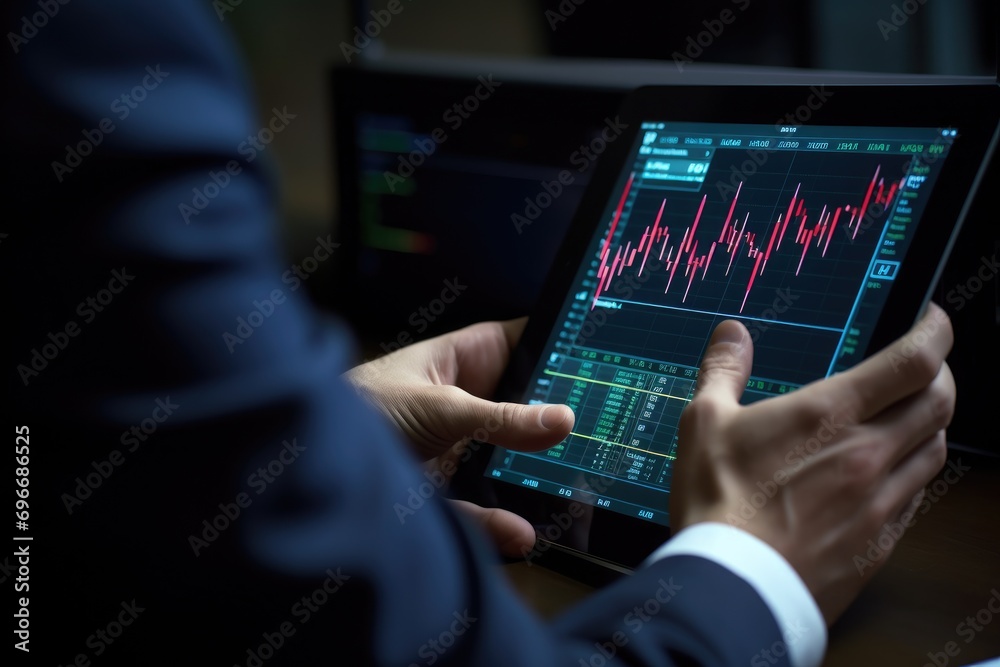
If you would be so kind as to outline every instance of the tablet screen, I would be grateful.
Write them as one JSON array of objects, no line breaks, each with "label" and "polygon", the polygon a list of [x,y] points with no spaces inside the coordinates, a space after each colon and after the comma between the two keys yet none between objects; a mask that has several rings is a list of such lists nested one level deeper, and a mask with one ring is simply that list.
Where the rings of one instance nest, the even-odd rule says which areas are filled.
[{"label": "tablet screen", "polygon": [[941,169],[958,134],[956,129],[644,122],[593,237],[522,400],[569,404],[577,416],[573,432],[563,443],[534,455],[496,448],[485,470],[485,476],[668,526],[665,495],[670,490],[679,416],[693,394],[699,362],[714,326],[725,319],[738,319],[747,327],[754,341],[754,365],[743,403],[778,395],[849,367],[861,360]]}]

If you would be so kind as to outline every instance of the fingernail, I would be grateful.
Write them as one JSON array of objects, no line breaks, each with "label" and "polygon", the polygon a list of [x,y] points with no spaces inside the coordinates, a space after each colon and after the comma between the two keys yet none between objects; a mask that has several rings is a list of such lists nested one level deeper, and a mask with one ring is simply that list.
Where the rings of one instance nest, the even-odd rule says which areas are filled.
[{"label": "fingernail", "polygon": [[565,422],[567,415],[564,406],[553,405],[544,409],[541,414],[540,419],[541,425],[546,429],[551,430],[557,428]]},{"label": "fingernail", "polygon": [[742,344],[747,336],[746,328],[741,324],[735,321],[726,321],[719,325],[715,330],[711,341],[713,344],[720,343]]}]

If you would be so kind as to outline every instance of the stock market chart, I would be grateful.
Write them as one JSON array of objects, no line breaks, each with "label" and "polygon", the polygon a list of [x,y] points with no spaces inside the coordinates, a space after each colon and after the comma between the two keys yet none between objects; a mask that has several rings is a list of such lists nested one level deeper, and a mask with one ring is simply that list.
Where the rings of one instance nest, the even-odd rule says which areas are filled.
[{"label": "stock market chart", "polygon": [[[695,392],[699,362],[714,326],[728,318],[744,322],[754,341],[754,368],[743,399],[745,403],[782,394],[849,366],[860,359],[920,217],[927,195],[956,132],[950,129],[729,126],[645,122],[574,281],[524,399],[569,404],[577,415],[573,433],[562,443],[544,452],[529,455],[498,449],[486,475],[660,523],[667,523],[665,493],[669,491],[680,414]],[[596,475],[612,486],[610,492],[595,492],[590,481]]]}]

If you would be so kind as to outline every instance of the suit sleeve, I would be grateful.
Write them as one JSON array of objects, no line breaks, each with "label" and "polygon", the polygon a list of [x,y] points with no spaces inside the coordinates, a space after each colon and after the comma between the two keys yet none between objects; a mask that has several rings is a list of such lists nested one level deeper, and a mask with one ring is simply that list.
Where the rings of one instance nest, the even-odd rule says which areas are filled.
[{"label": "suit sleeve", "polygon": [[[4,182],[12,207],[2,249],[15,322],[8,379],[12,410],[32,424],[39,442],[34,493],[45,533],[33,645],[65,665],[81,654],[100,664],[216,664],[258,667],[282,664],[387,665],[788,665],[787,653],[774,654],[782,633],[760,594],[730,570],[699,556],[670,555],[594,596],[551,624],[535,616],[507,587],[480,535],[447,509],[435,480],[425,475],[399,440],[338,378],[354,361],[345,327],[312,312],[279,250],[266,146],[296,129],[297,110],[279,106],[257,119],[233,48],[207,2],[48,1],[11,3],[5,72],[4,131],[9,163],[18,167]],[[316,246],[333,255],[354,251],[320,238]]]}]

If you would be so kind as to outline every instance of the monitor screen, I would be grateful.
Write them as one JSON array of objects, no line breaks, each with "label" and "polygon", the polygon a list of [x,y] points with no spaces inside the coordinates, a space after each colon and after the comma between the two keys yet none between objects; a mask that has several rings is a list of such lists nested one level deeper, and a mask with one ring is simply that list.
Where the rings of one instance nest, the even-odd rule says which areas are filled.
[{"label": "monitor screen", "polygon": [[491,92],[475,77],[452,77],[346,70],[338,73],[337,85],[343,100],[340,110],[341,218],[340,240],[343,244],[334,307],[347,314],[376,354],[477,321],[519,317],[529,313],[590,177],[597,156],[590,149],[623,97],[623,92],[565,86],[529,84],[494,76]]},{"label": "monitor screen", "polygon": [[[790,392],[806,383],[845,369],[861,360],[949,150],[958,135],[957,129],[743,125],[649,121],[643,124],[575,278],[523,398],[525,402],[569,404],[577,417],[573,432],[563,443],[538,454],[496,448],[484,475],[665,525],[669,523],[663,494],[669,493],[680,414],[694,394],[699,362],[713,328],[724,319],[740,319],[754,340],[754,370],[742,399],[746,403]],[[606,493],[595,490],[594,478],[604,478]]]}]

